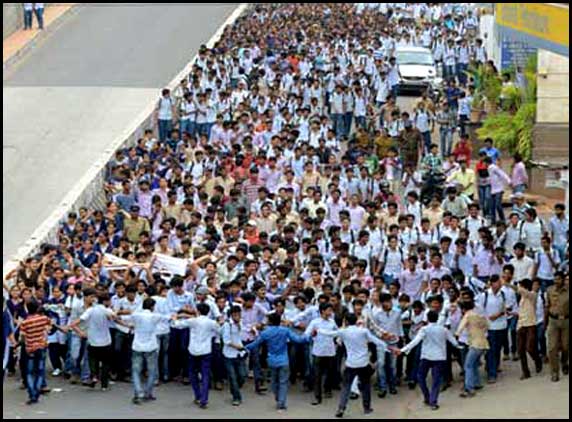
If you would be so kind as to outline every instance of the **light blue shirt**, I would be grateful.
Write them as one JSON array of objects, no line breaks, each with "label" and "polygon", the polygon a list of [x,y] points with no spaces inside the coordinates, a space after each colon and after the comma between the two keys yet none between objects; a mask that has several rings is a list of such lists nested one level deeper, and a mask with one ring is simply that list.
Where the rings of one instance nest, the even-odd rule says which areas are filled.
[{"label": "light blue shirt", "polygon": [[231,359],[236,358],[240,355],[240,351],[234,347],[230,346],[230,344],[239,345],[243,346],[242,339],[242,324],[238,322],[238,324],[231,320],[230,320],[223,324],[222,329],[223,351],[223,356]]},{"label": "light blue shirt", "polygon": [[153,313],[150,310],[146,309],[129,315],[121,316],[121,319],[132,324],[134,329],[134,336],[132,346],[132,350],[138,352],[152,352],[158,350],[157,331],[160,322],[164,322],[169,320],[170,316]]},{"label": "light blue shirt", "polygon": [[422,327],[413,340],[407,345],[400,350],[407,355],[415,346],[422,342],[421,359],[425,359],[431,361],[447,361],[447,340],[456,347],[460,347],[457,341],[448,329],[440,325],[431,322],[428,326]]}]

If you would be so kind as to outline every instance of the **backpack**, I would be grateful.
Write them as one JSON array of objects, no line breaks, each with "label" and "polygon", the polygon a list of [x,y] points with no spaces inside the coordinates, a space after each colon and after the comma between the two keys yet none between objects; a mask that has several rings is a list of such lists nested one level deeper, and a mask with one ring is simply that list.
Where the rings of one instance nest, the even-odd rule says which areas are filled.
[{"label": "backpack", "polygon": [[[489,293],[487,289],[484,294],[485,294],[483,309],[486,310],[487,305],[488,301],[488,297]],[[505,294],[501,289],[500,294],[501,292],[501,297],[504,307],[506,304],[506,299]]]},{"label": "backpack", "polygon": [[[387,258],[389,250],[389,248],[386,248],[384,252],[384,256],[383,261],[385,263],[387,262]],[[401,247],[398,248],[401,256],[401,260],[403,263],[404,259],[404,255],[403,251]]]}]

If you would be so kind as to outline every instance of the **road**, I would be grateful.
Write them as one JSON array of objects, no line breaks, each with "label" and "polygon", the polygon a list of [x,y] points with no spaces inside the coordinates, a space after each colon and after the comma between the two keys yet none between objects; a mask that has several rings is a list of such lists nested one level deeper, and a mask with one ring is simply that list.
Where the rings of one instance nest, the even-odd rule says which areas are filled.
[{"label": "road", "polygon": [[206,43],[238,4],[183,4],[158,5],[137,3],[129,4],[84,4],[71,14],[57,30],[43,41],[15,67],[3,75],[3,264],[7,261],[49,215],[94,161],[107,147],[142,111],[148,103],[158,96],[158,90],[168,83],[191,59],[201,44]]},{"label": "road", "polygon": [[[264,397],[254,396],[252,381],[248,382],[243,389],[244,404],[238,408],[232,407],[229,391],[211,391],[208,410],[202,410],[192,403],[192,389],[178,384],[167,384],[156,389],[158,402],[136,406],[131,404],[132,390],[130,385],[122,383],[113,385],[109,391],[104,393],[97,389],[91,390],[87,387],[72,386],[59,380],[48,379],[49,387],[62,391],[53,391],[37,405],[32,407],[25,405],[26,392],[18,389],[18,383],[13,379],[9,379],[3,389],[3,418],[45,418],[84,418],[193,419],[229,418],[238,419],[286,419],[290,418],[321,419],[333,418],[338,400],[337,391],[332,399],[325,399],[321,406],[311,406],[312,395],[301,393],[299,385],[290,387],[288,401],[289,410],[281,416],[275,411],[273,399],[270,394]],[[412,391],[402,387],[397,395],[380,399],[375,396],[372,401],[374,412],[369,419],[426,419],[430,418],[485,419],[569,419],[569,378],[564,376],[558,384],[550,381],[547,367],[542,374],[525,381],[519,381],[520,369],[519,362],[505,362],[498,384],[488,385],[473,399],[462,399],[458,397],[461,385],[458,380],[452,388],[442,394],[440,398],[441,409],[433,411],[423,405],[419,389]],[[362,418],[361,401],[350,401],[346,415],[347,419]]]}]

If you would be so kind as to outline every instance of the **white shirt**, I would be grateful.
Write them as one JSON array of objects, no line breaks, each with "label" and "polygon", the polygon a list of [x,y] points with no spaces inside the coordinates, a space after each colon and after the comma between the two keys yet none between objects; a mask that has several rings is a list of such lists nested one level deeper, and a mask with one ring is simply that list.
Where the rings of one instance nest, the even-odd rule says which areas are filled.
[{"label": "white shirt", "polygon": [[[155,301],[154,313],[160,315],[170,316],[171,314],[167,300],[165,297],[157,296],[152,297]],[[156,332],[157,335],[169,334],[170,332],[169,321],[165,320],[161,320],[157,325]]]},{"label": "white shirt", "polygon": [[157,329],[160,322],[168,321],[171,317],[154,313],[147,309],[146,309],[130,315],[126,315],[121,317],[124,321],[132,323],[134,327],[134,336],[132,346],[132,350],[138,352],[152,352],[157,350],[159,346],[157,339]]},{"label": "white shirt", "polygon": [[372,335],[366,328],[353,326],[334,331],[318,330],[318,333],[321,334],[340,337],[346,349],[347,355],[345,366],[351,368],[361,368],[366,367],[369,363],[369,352],[367,346],[369,342],[373,342],[378,346],[378,350],[382,349],[385,351],[386,347],[386,343]]},{"label": "white shirt", "polygon": [[173,325],[178,328],[190,328],[190,337],[188,349],[190,354],[194,356],[201,356],[209,354],[212,352],[212,338],[220,334],[220,327],[216,322],[205,316],[201,316],[185,320],[176,320]]},{"label": "white shirt", "polygon": [[[404,333],[403,328],[401,317],[401,311],[393,309],[388,312],[384,310],[374,312],[372,316],[375,323],[381,328],[386,331],[399,337],[403,337]],[[397,343],[398,338],[391,343]]]},{"label": "white shirt", "polygon": [[[548,280],[554,280],[554,273],[558,268],[558,264],[560,263],[560,259],[558,251],[552,249],[547,253],[543,250],[537,251],[534,262],[538,265],[537,277],[541,279]],[[556,268],[554,268],[549,258],[549,253],[552,257],[552,259],[556,265]]]},{"label": "white shirt", "polygon": [[532,279],[533,270],[534,266],[534,262],[533,259],[525,255],[522,259],[513,258],[510,262],[514,268],[514,282],[518,282],[524,279]]},{"label": "white shirt", "polygon": [[320,333],[320,329],[331,331],[337,330],[337,325],[333,319],[326,320],[320,316],[319,318],[313,319],[305,330],[306,335],[310,336],[314,329],[318,329],[318,334],[313,339],[312,350],[311,352],[313,356],[322,357],[332,357],[336,355],[336,350],[334,340],[330,337]]},{"label": "white shirt", "polygon": [[239,356],[241,352],[234,347],[230,346],[230,344],[239,345],[243,346],[242,339],[242,332],[243,328],[241,323],[237,324],[232,320],[228,320],[222,327],[221,332],[223,343],[223,356],[231,359],[235,358]]},{"label": "white shirt", "polygon": [[425,359],[431,361],[447,361],[447,341],[451,342],[454,346],[459,347],[458,343],[454,337],[448,329],[435,323],[430,323],[429,325],[421,328],[413,341],[401,349],[402,352],[407,354],[418,344],[423,341],[421,352],[421,359]]},{"label": "white shirt", "polygon": [[101,304],[96,304],[89,308],[81,315],[80,320],[87,324],[87,341],[90,346],[97,347],[101,347],[110,346],[112,342],[110,331],[110,323],[109,316],[113,315],[113,311]]},{"label": "white shirt", "polygon": [[[141,310],[142,305],[142,301],[137,295],[132,303],[129,301],[126,296],[125,296],[120,299],[112,306],[114,311],[124,310],[128,310],[133,313]],[[130,331],[129,328],[121,325],[116,325],[115,328],[124,333],[128,333]]]},{"label": "white shirt", "polygon": [[[506,307],[506,297],[504,300],[500,288],[496,295],[493,293],[490,287],[486,292],[484,292],[477,298],[477,302],[483,311],[484,316],[489,317],[500,312],[504,312]],[[502,330],[507,328],[507,318],[504,314],[494,321],[490,321],[489,330]],[[488,298],[485,308],[485,299],[487,296],[488,292]]]}]

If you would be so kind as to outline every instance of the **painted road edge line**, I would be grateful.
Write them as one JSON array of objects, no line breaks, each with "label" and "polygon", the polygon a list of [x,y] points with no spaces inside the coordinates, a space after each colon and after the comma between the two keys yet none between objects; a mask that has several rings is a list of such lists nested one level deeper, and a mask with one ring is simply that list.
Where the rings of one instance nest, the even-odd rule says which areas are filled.
[{"label": "painted road edge line", "polygon": [[[3,278],[18,266],[20,261],[25,259],[47,240],[52,230],[56,233],[60,222],[71,209],[87,204],[78,204],[82,194],[86,193],[90,185],[97,182],[99,176],[105,171],[107,163],[113,158],[115,151],[127,143],[138,130],[152,117],[156,104],[156,99],[153,99],[143,110],[111,144],[91,166],[64,198],[52,213],[46,218],[8,261],[3,265]],[[244,11],[250,3],[241,3],[229,16],[225,22],[218,28],[206,44],[208,48],[212,48],[219,39],[226,27],[234,22]],[[198,55],[196,53],[190,61],[166,86],[171,89],[175,88],[183,77],[189,74]]]}]

